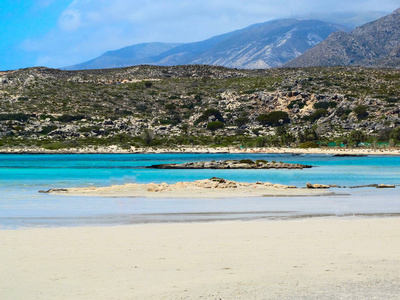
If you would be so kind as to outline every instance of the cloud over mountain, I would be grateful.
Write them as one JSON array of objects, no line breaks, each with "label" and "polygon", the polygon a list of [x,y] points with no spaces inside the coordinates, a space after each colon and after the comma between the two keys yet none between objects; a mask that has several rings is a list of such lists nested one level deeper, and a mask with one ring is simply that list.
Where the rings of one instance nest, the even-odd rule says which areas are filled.
[{"label": "cloud over mountain", "polygon": [[[189,1],[181,0],[154,0],[150,1],[140,0],[116,0],[112,1],[98,0],[74,0],[60,15],[56,26],[45,35],[29,37],[21,45],[24,51],[37,53],[37,64],[55,67],[69,65],[95,57],[109,50],[121,48],[128,45],[158,41],[172,43],[192,42],[205,39],[211,36],[220,34],[272,19],[308,16],[312,12],[315,19],[321,13],[330,15],[347,11],[356,11],[360,14],[371,11],[392,11],[397,4],[398,0],[387,0],[377,5],[377,1],[369,0],[356,0],[351,2],[342,0],[290,0],[286,1],[274,0],[249,0],[244,4],[242,0],[193,0]],[[40,0],[43,6],[52,0]]]}]

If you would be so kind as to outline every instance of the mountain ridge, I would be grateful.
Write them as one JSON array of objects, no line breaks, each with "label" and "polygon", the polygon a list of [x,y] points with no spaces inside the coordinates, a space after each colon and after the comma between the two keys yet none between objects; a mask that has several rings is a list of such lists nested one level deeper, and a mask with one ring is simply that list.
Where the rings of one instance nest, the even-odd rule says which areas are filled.
[{"label": "mountain ridge", "polygon": [[[63,69],[70,70],[124,67],[143,64],[166,66],[196,64],[216,65],[233,68],[239,68],[254,69],[276,67],[280,66],[303,53],[329,36],[330,33],[340,30],[346,30],[344,26],[317,20],[280,19],[254,24],[245,28],[212,37],[203,41],[181,44],[173,47],[168,44],[169,48],[164,51],[150,53],[146,56],[135,56],[127,58],[123,54],[124,49],[134,48],[141,44],[130,46],[106,53],[99,57],[87,62],[64,68]],[[165,43],[154,43],[158,44],[157,51]],[[146,44],[149,48],[153,43]]]},{"label": "mountain ridge", "polygon": [[157,55],[170,49],[181,45],[177,43],[165,43],[155,42],[153,43],[143,43],[137,44],[106,52],[97,58],[90,60],[89,61],[64,68],[62,69],[68,70],[91,69],[101,69],[104,64],[106,64],[111,68],[115,68],[126,67],[127,64],[131,64],[133,65],[141,59],[146,58],[149,54],[152,56]]},{"label": "mountain ridge", "polygon": [[356,28],[351,33],[339,32],[333,33],[323,42],[307,51],[303,54],[284,65],[284,67],[302,67],[325,66],[355,66],[374,67],[387,66],[400,68],[400,59],[398,59],[398,51],[397,49],[400,45],[400,8],[392,13],[375,21],[363,25]]}]

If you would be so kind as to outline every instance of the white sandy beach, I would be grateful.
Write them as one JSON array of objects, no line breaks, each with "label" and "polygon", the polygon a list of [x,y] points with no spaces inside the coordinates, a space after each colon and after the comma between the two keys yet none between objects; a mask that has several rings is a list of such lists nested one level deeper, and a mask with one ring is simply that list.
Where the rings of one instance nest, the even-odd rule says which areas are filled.
[{"label": "white sandy beach", "polygon": [[290,154],[328,154],[333,155],[337,154],[356,155],[400,155],[400,148],[366,148],[362,147],[356,148],[336,148],[332,147],[328,148],[293,148],[271,147],[240,148],[235,146],[225,147],[211,147],[195,146],[191,147],[187,146],[177,146],[172,148],[158,147],[160,148],[155,147],[123,149],[115,145],[113,146],[106,146],[79,148],[70,148],[54,150],[50,150],[42,148],[34,147],[25,148],[5,147],[0,147],[0,153],[5,153],[9,154],[14,153],[37,153],[60,154],[66,153],[87,154],[126,154],[133,153],[148,154],[171,153],[217,153],[248,154],[252,153],[279,154],[285,153]]},{"label": "white sandy beach", "polygon": [[317,218],[301,220],[164,224],[152,224],[116,227],[32,229],[0,231],[1,246],[0,251],[0,299],[247,299],[397,299],[400,292],[400,218],[371,218],[365,219]]}]

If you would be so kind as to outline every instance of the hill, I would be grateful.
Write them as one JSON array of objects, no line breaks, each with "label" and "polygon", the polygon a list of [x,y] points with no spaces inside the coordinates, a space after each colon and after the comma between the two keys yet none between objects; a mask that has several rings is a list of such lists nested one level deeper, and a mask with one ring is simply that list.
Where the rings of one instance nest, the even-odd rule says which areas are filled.
[{"label": "hill", "polygon": [[198,65],[169,67],[141,66],[118,69],[71,71],[65,71],[43,68],[33,68],[1,73],[0,79],[0,147],[38,147],[53,149],[118,145],[127,149],[144,146],[205,145],[261,146],[297,145],[302,144],[312,146],[333,143],[355,144],[355,138],[372,143],[395,141],[400,140],[400,96],[400,70],[339,67],[292,69],[242,70]]}]

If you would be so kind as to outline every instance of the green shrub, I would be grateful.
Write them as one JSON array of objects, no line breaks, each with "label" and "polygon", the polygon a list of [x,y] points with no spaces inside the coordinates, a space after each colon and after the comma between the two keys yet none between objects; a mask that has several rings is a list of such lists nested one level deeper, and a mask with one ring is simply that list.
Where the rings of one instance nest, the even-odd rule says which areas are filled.
[{"label": "green shrub", "polygon": [[240,163],[247,164],[255,164],[255,162],[249,159],[243,159],[239,161]]},{"label": "green shrub", "polygon": [[56,129],[57,129],[57,126],[51,125],[50,126],[46,126],[42,127],[42,130],[38,133],[43,134],[47,134]]},{"label": "green shrub", "polygon": [[203,122],[208,121],[208,120],[210,116],[214,116],[215,118],[216,119],[221,122],[224,122],[223,118],[219,110],[215,109],[207,109],[198,119],[195,123],[195,125],[200,124],[198,123]]},{"label": "green shrub", "polygon": [[257,137],[255,141],[255,146],[258,147],[265,147],[267,143],[267,139],[263,136],[259,137]]},{"label": "green shrub", "polygon": [[392,129],[390,133],[390,139],[397,140],[395,141],[400,141],[400,127],[395,127],[397,128]]},{"label": "green shrub", "polygon": [[261,163],[265,164],[269,162],[265,160],[256,160],[256,163]]},{"label": "green shrub", "polygon": [[364,119],[368,117],[368,106],[364,105],[358,105],[358,106],[353,109],[353,110],[356,114],[358,119],[360,120]]},{"label": "green shrub", "polygon": [[327,115],[327,110],[325,109],[320,109],[316,111],[309,116],[302,118],[311,122],[314,122],[322,117]]},{"label": "green shrub", "polygon": [[236,126],[240,127],[246,125],[249,121],[250,120],[246,117],[240,117],[236,119],[235,120],[234,122]]},{"label": "green shrub", "polygon": [[72,140],[68,140],[66,141],[56,141],[42,144],[42,148],[50,150],[55,150],[67,148],[74,148],[80,146],[78,141]]},{"label": "green shrub", "polygon": [[357,148],[359,144],[366,139],[366,136],[364,132],[359,130],[353,130],[350,134],[350,136],[349,137],[351,142],[352,142]]},{"label": "green shrub", "polygon": [[64,114],[61,116],[57,117],[57,119],[56,120],[60,122],[66,123],[74,121],[78,121],[86,118],[86,116],[82,115],[68,115]]},{"label": "green shrub", "polygon": [[289,105],[287,107],[288,109],[292,109],[293,108],[295,104],[297,104],[299,108],[300,109],[304,108],[304,107],[306,103],[302,100],[294,100],[292,101],[291,101]]},{"label": "green shrub", "polygon": [[170,119],[163,119],[159,120],[160,124],[165,125],[171,125],[175,126],[179,124],[181,120],[180,119],[176,119],[172,118]]},{"label": "green shrub", "polygon": [[150,81],[145,81],[144,84],[146,88],[151,88],[153,85],[154,84]]},{"label": "green shrub", "polygon": [[214,121],[207,124],[207,129],[211,131],[216,131],[216,130],[224,128],[224,123],[223,123],[220,121]]},{"label": "green shrub", "polygon": [[40,115],[40,119],[43,120],[47,119],[47,118],[51,120],[51,121],[55,121],[56,120],[53,116],[49,115]]},{"label": "green shrub", "polygon": [[22,113],[10,113],[8,114],[0,114],[0,121],[12,120],[16,121],[25,122],[30,118],[30,115]]},{"label": "green shrub", "polygon": [[256,121],[265,126],[265,125],[276,126],[282,125],[290,122],[289,117],[287,113],[282,111],[273,111],[273,112],[266,114],[260,114],[256,119]]},{"label": "green shrub", "polygon": [[306,141],[308,142],[301,143],[299,146],[299,148],[319,148],[319,146],[316,142],[312,141]]},{"label": "green shrub", "polygon": [[170,110],[174,110],[176,107],[176,105],[172,103],[169,103],[165,105],[165,109]]}]

